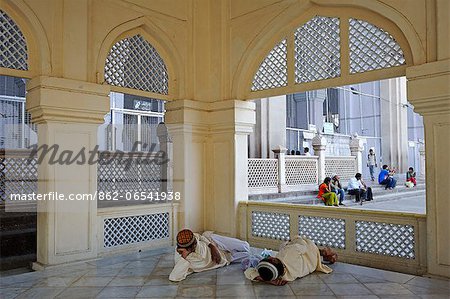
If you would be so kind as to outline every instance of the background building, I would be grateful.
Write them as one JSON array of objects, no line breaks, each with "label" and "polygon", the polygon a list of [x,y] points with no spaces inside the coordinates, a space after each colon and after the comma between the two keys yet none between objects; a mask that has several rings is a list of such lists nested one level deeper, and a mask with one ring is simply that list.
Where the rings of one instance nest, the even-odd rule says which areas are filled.
[{"label": "background building", "polygon": [[[249,136],[250,140],[249,157],[273,157],[272,149],[279,145],[285,146],[288,150],[288,155],[292,152],[303,154],[304,147],[308,147],[313,155],[312,138],[320,131],[327,139],[326,155],[333,156],[350,156],[349,144],[351,136],[356,133],[363,138],[364,144],[363,157],[367,157],[369,149],[373,148],[378,158],[379,164],[388,164],[403,172],[412,165],[418,172],[420,168],[419,148],[423,141],[423,122],[421,117],[414,112],[413,108],[408,102],[406,96],[406,78],[397,78],[387,80],[370,82],[292,94],[266,99],[256,100],[257,122],[255,132]],[[368,168],[363,166],[363,176],[368,177]]]},{"label": "background building", "polygon": [[[100,150],[114,150],[131,151],[134,143],[137,141],[148,144],[154,144],[157,146],[152,150],[157,150],[159,146],[156,131],[157,125],[164,120],[164,101],[134,95],[112,92],[110,96],[111,111],[105,115],[105,120],[104,124],[100,125],[98,131],[98,144]],[[26,148],[33,144],[37,144],[37,127],[31,123],[31,116],[26,109],[26,102],[25,79],[7,76],[0,76],[0,148],[15,149]],[[151,150],[150,146],[146,148],[139,147],[139,150]]]}]

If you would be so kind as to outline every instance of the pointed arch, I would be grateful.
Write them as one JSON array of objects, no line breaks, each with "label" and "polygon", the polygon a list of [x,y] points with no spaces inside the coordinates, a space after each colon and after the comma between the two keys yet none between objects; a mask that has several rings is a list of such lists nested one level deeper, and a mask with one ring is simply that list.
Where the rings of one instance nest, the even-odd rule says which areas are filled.
[{"label": "pointed arch", "polygon": [[105,78],[105,65],[111,50],[118,42],[131,39],[140,40],[139,42],[148,42],[148,50],[154,49],[157,54],[162,58],[167,71],[168,88],[167,92],[156,92],[151,90],[139,89],[122,86],[112,85],[111,89],[121,92],[134,94],[156,98],[168,100],[180,97],[179,90],[180,74],[180,59],[175,47],[171,42],[164,32],[145,17],[141,17],[121,24],[113,29],[107,34],[102,43],[97,57],[96,68],[97,83],[102,84],[111,84]]},{"label": "pointed arch", "polygon": [[[367,81],[405,75],[406,67],[425,62],[425,53],[421,41],[411,24],[405,22],[404,17],[394,10],[389,14],[385,12],[388,8],[378,6],[378,13],[360,7],[359,3],[350,5],[347,1],[341,1],[330,7],[313,5],[307,10],[295,15],[296,4],[294,4],[269,23],[255,37],[241,59],[233,79],[232,92],[234,98],[241,99],[248,99],[290,93],[327,87]],[[330,19],[339,19],[340,53],[334,53],[341,58],[334,61],[333,65],[327,65],[325,70],[321,64],[322,69],[319,74],[308,74],[315,82],[304,82],[294,65],[300,63],[294,59],[298,59],[299,53],[294,53],[294,48],[296,41],[295,32],[300,28],[307,25],[313,19],[322,17]],[[350,61],[349,54],[350,48],[349,33],[350,23],[352,19],[370,23],[372,28],[377,28],[384,32],[387,40],[397,42],[401,53],[400,57],[396,57],[391,61],[390,52],[385,53],[385,65],[390,67],[389,71],[383,68],[372,67],[364,69],[364,73],[355,71],[350,72]],[[255,92],[252,85],[255,75],[258,71],[258,67],[274,44],[287,36],[288,42],[288,56],[287,60],[288,66],[288,86],[279,88]],[[337,64],[340,64],[341,72],[334,70]],[[395,20],[388,20],[385,15],[391,16]],[[323,38],[330,38],[330,34],[325,34]],[[323,50],[316,46],[317,52]],[[395,21],[399,22],[402,27],[401,29]],[[344,2],[345,6],[336,4]],[[319,0],[311,2],[322,2]]]},{"label": "pointed arch", "polygon": [[0,43],[2,47],[2,51],[0,53],[0,66],[4,68],[28,71],[28,53],[26,40],[17,24],[12,20],[7,13],[0,9]]},{"label": "pointed arch", "polygon": [[37,17],[34,13],[23,0],[17,0],[13,1],[9,0],[2,0],[0,5],[0,9],[10,17],[18,27],[23,35],[26,42],[27,58],[27,69],[20,69],[0,68],[0,73],[7,75],[26,78],[31,78],[38,75],[47,75],[51,74],[51,70],[50,49],[47,37],[42,25]]},{"label": "pointed arch", "polygon": [[254,77],[252,84],[251,90],[254,91],[262,90],[280,87],[287,86],[287,52],[286,39],[284,39],[280,42],[273,48],[262,62],[257,72]]}]

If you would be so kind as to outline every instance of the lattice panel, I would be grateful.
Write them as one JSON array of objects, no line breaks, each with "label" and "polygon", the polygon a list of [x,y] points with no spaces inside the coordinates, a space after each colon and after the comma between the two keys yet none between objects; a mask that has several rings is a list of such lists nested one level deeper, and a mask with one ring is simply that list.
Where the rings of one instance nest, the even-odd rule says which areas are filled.
[{"label": "lattice panel", "polygon": [[128,158],[115,158],[111,160],[108,158],[100,158],[97,170],[98,184],[97,190],[101,192],[113,192],[117,191],[120,195],[124,195],[128,192],[139,192],[143,191],[150,192],[159,192],[161,187],[161,165],[157,165],[154,163],[139,163],[134,159],[130,167],[126,168]]},{"label": "lattice panel", "polygon": [[104,248],[110,248],[112,247],[149,241],[153,240],[169,238],[170,236],[169,212],[164,213],[152,214],[146,215],[111,218],[104,219],[103,228],[104,226]]},{"label": "lattice panel", "polygon": [[274,239],[281,240],[290,240],[290,218],[288,214],[266,212],[252,211],[252,235],[258,237]]},{"label": "lattice panel", "polygon": [[248,159],[248,187],[276,187],[278,180],[278,159]]},{"label": "lattice panel", "polygon": [[351,178],[354,177],[357,171],[356,158],[342,159],[337,159],[325,157],[325,176],[330,177],[334,175],[339,175],[341,183],[346,182]]},{"label": "lattice panel", "polygon": [[28,164],[28,158],[23,158],[11,157],[5,156],[7,157],[0,157],[0,195],[2,200],[10,199],[10,194],[26,194],[37,193],[38,189],[37,184],[38,179],[37,175],[38,167],[36,158],[30,159]]},{"label": "lattice panel", "polygon": [[316,184],[318,183],[318,161],[311,159],[292,159],[288,158],[285,160],[286,182],[287,185]]},{"label": "lattice panel", "polygon": [[28,57],[26,40],[17,24],[7,15],[4,11],[0,10],[0,67],[1,67],[19,70],[28,70],[28,65],[27,63]]},{"label": "lattice panel", "polygon": [[251,91],[263,90],[280,87],[287,86],[287,45],[286,40],[283,40],[273,48],[261,64],[253,80]]},{"label": "lattice panel", "polygon": [[302,26],[297,29],[294,35],[295,53],[295,83],[303,83],[338,77],[340,76],[340,41],[339,18],[335,18],[316,16]]},{"label": "lattice panel", "polygon": [[345,249],[345,220],[341,219],[333,218],[322,217],[304,216],[299,216],[299,235],[308,237],[310,240],[314,241],[317,245],[335,247],[333,248]]},{"label": "lattice panel", "polygon": [[166,66],[163,60],[155,48],[140,35],[136,35],[129,38],[125,38],[113,45],[106,60],[105,69],[105,81],[111,85],[124,87],[163,94],[168,94],[168,75]]},{"label": "lattice panel", "polygon": [[414,248],[415,244],[414,235],[414,227],[410,225],[394,224],[377,222],[359,221],[355,221],[356,229],[356,251],[392,256],[409,259],[415,259],[415,253]]},{"label": "lattice panel", "polygon": [[354,19],[350,19],[350,31],[349,35],[350,45],[350,73],[358,73],[373,70],[388,68],[406,64],[403,51],[392,35],[380,28],[365,21]]}]

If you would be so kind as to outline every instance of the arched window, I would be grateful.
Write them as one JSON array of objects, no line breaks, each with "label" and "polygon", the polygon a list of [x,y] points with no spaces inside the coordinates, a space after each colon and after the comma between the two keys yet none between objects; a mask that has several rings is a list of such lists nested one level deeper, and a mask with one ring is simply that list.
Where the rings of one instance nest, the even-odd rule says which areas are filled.
[{"label": "arched window", "polygon": [[[337,17],[316,16],[298,28],[294,30],[272,49],[260,65],[252,81],[251,91],[253,92],[289,86],[290,82],[297,85],[328,79],[332,79],[364,72],[406,65],[404,53],[400,46],[393,36],[384,30],[368,22],[352,18],[343,20]],[[345,31],[348,36],[342,36],[342,26],[347,26]],[[348,41],[348,45],[342,47],[342,41]],[[295,78],[289,79],[289,74],[293,74]],[[289,65],[287,61],[293,61],[293,65]],[[289,45],[293,45],[293,49],[288,49]],[[347,65],[346,69],[343,69],[343,65]]]},{"label": "arched window", "polygon": [[25,38],[17,24],[7,15],[4,11],[0,10],[0,67],[18,70],[28,70],[28,65],[27,61],[28,59],[27,46]]},{"label": "arched window", "polygon": [[350,47],[350,73],[359,73],[367,71],[392,67],[405,64],[405,59],[402,49],[392,36],[387,32],[365,21],[356,19],[350,19],[349,37]]},{"label": "arched window", "polygon": [[274,88],[285,86],[287,85],[287,51],[286,40],[284,39],[272,49],[268,55],[261,64],[257,73],[254,78],[252,86],[252,91],[269,89]]},{"label": "arched window", "polygon": [[166,95],[168,94],[168,74],[166,66],[162,58],[153,46],[140,35],[136,35],[132,37],[122,39],[113,45],[106,60],[104,77],[106,82],[111,85],[156,93]]},{"label": "arched window", "polygon": [[321,17],[317,16],[306,23],[295,31],[294,36],[295,66],[295,83],[303,83],[336,77],[340,77],[340,47],[339,24],[339,19],[335,18]]}]

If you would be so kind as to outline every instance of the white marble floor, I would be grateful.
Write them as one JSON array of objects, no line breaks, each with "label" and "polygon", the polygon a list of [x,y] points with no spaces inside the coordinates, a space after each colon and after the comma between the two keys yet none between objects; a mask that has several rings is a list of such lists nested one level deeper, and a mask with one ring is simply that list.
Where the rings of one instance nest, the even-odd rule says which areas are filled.
[{"label": "white marble floor", "polygon": [[393,298],[397,299],[408,298],[436,298],[448,299],[450,295],[450,280],[433,279],[340,263],[332,265],[334,272],[330,274],[321,274],[315,273],[281,287],[278,287],[251,282],[245,279],[239,264],[207,272],[192,274],[183,282],[173,283],[168,280],[168,276],[173,266],[173,248],[164,248],[137,253],[103,258],[98,260],[51,269],[40,272],[32,272],[0,278],[0,298],[65,298],[201,298],[316,298]]}]

